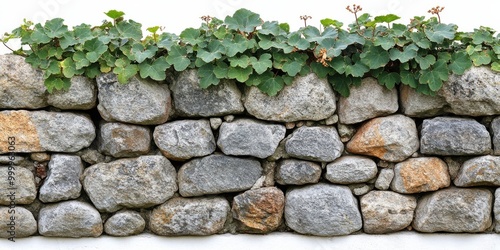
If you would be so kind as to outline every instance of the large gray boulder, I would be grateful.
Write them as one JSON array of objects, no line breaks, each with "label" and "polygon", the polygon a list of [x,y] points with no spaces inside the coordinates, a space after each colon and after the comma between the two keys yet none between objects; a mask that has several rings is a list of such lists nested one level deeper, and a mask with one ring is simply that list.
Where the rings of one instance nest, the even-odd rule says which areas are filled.
[{"label": "large gray boulder", "polygon": [[286,129],[284,125],[272,124],[268,124],[260,121],[249,119],[239,119],[235,121],[222,123],[219,129],[219,137],[217,143],[218,146],[225,155],[242,155],[253,156],[259,158],[266,158],[274,153],[280,141],[285,137]]},{"label": "large gray boulder", "polygon": [[61,109],[70,110],[86,110],[91,109],[95,107],[97,103],[97,89],[95,81],[86,77],[82,76],[74,76],[71,80],[71,87],[67,90],[54,90],[52,93],[48,94],[47,100],[48,104],[55,107]]},{"label": "large gray boulder", "polygon": [[306,120],[312,120],[317,121],[329,118],[333,115],[336,109],[336,100],[335,95],[331,86],[326,79],[321,79],[313,73],[303,76],[299,76],[295,78],[291,85],[286,86],[275,96],[269,96],[261,91],[256,87],[251,87],[246,90],[244,106],[249,113],[259,119],[273,121],[286,122],[290,122]]},{"label": "large gray boulder", "polygon": [[343,156],[326,165],[326,171],[325,178],[329,181],[333,183],[342,184],[348,184],[361,183],[366,182],[376,177],[378,171],[376,163],[371,159],[367,157],[359,156]]},{"label": "large gray boulder", "polygon": [[98,137],[98,150],[103,154],[112,156],[116,158],[124,157],[137,157],[146,154],[150,151],[151,140],[152,138],[150,128],[143,126],[126,124],[115,122],[103,122],[100,126]]},{"label": "large gray boulder", "polygon": [[411,158],[396,164],[394,168],[394,177],[391,184],[391,189],[399,193],[409,194],[416,193],[433,191],[450,186],[450,178],[447,165],[444,161],[436,157],[419,157],[417,158]]},{"label": "large gray boulder", "polygon": [[459,187],[482,186],[500,186],[500,157],[487,155],[474,158],[468,160],[463,163],[455,180],[454,179],[454,184]]},{"label": "large gray boulder", "polygon": [[116,236],[126,236],[135,235],[140,233],[144,231],[146,224],[145,220],[141,216],[138,212],[130,210],[121,210],[110,217],[106,221],[104,225],[104,232],[109,235]]},{"label": "large gray boulder", "polygon": [[40,189],[39,199],[45,203],[79,198],[82,186],[80,180],[84,167],[80,157],[75,155],[53,154],[48,165],[48,169],[47,176]]},{"label": "large gray boulder", "polygon": [[286,193],[285,208],[285,218],[286,224],[297,233],[320,236],[333,236],[346,235],[362,229],[362,220],[360,212],[358,209],[358,203],[348,187],[330,184],[320,183],[291,189]]},{"label": "large gray boulder", "polygon": [[401,104],[401,109],[404,115],[411,117],[423,118],[436,116],[444,113],[447,104],[445,99],[441,96],[435,95],[426,95],[418,92],[413,88],[409,86],[401,84],[400,91],[399,99]]},{"label": "large gray boulder", "polygon": [[117,160],[109,163],[100,163],[85,169],[83,176],[83,186],[92,202],[99,211],[108,212],[118,211],[122,208],[145,208],[160,204],[172,197],[177,190],[176,175],[175,169],[169,161],[164,156],[142,156],[137,158],[129,158]]},{"label": "large gray boulder", "polygon": [[313,162],[301,160],[293,159],[284,159],[278,163],[275,174],[275,179],[279,184],[284,185],[301,185],[313,183],[317,183],[321,176],[322,170],[321,165]]},{"label": "large gray boulder", "polygon": [[35,181],[34,176],[32,172],[26,168],[13,165],[7,166],[0,166],[0,191],[3,195],[0,195],[0,205],[9,205],[13,204],[17,205],[24,204],[30,204],[36,199],[37,195],[37,189],[35,185]]},{"label": "large gray boulder", "polygon": [[15,206],[13,207],[0,207],[0,238],[13,238],[14,241],[16,237],[17,238],[22,238],[31,236],[37,232],[37,222],[31,212],[25,208],[20,206]]},{"label": "large gray boulder", "polygon": [[295,130],[286,141],[285,146],[286,153],[291,157],[307,160],[325,162],[330,162],[340,157],[344,149],[344,145],[340,140],[339,136],[335,127],[325,126],[310,127],[304,126]]},{"label": "large gray boulder", "polygon": [[488,154],[491,150],[491,138],[485,126],[473,119],[467,118],[441,117],[437,117],[432,119],[427,119],[423,121],[420,140],[421,146],[420,150],[422,154],[441,155],[479,155]]}]

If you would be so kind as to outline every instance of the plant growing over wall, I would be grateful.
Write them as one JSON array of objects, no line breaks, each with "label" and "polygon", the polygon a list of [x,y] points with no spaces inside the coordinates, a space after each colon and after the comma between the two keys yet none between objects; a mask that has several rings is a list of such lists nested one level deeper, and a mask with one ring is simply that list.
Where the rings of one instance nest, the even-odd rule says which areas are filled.
[{"label": "plant growing over wall", "polygon": [[494,71],[500,71],[500,46],[499,37],[492,28],[481,27],[471,32],[457,32],[457,25],[441,23],[440,13],[444,9],[438,6],[428,11],[438,17],[427,18],[418,15],[406,25],[393,22],[400,18],[394,14],[372,17],[367,13],[361,14],[362,9],[358,4],[346,7],[355,17],[355,21],[344,30],[341,22],[329,18],[321,20],[321,28],[307,25],[307,15],[301,17],[305,25],[297,31],[290,31],[289,24],[272,21],[263,21],[259,15],[243,8],[222,20],[208,16],[202,16],[203,24],[198,28],[187,28],[178,35],[165,32],[159,26],[148,28],[149,35],[143,37],[141,24],[132,20],[125,20],[123,12],[114,10],[104,13],[111,19],[98,26],[82,24],[69,29],[60,17],[50,20],[43,25],[25,21],[20,27],[5,35],[2,40],[4,44],[11,39],[20,38],[22,44],[29,46],[27,50],[19,49],[12,52],[26,57],[26,61],[36,68],[44,70],[45,85],[50,93],[55,89],[67,89],[70,85],[70,78],[76,75],[83,75],[93,78],[102,73],[114,72],[120,83],[125,83],[134,75],[159,81],[165,80],[167,70],[182,71],[192,67],[198,69],[201,88],[219,84],[222,79],[232,79],[250,86],[255,86],[269,95],[275,95],[286,85],[290,84],[295,76],[313,72],[322,78],[327,78],[335,90],[345,96],[349,95],[349,87],[360,83],[362,77],[371,76],[376,77],[380,83],[390,89],[399,84],[405,84],[424,94],[431,94],[440,89],[450,73],[461,74],[471,66],[489,65]]}]

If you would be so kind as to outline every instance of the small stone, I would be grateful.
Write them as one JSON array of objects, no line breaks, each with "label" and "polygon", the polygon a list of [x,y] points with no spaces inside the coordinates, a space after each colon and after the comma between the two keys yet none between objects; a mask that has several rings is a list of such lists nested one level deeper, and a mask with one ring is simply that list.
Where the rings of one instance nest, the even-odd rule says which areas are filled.
[{"label": "small stone", "polygon": [[19,238],[29,237],[37,232],[37,222],[33,215],[30,211],[23,207],[17,206],[12,207],[0,207],[0,238],[8,238],[12,237]]},{"label": "small stone", "polygon": [[48,174],[43,184],[40,189],[39,199],[45,203],[79,198],[82,186],[80,182],[80,178],[84,168],[81,160],[79,156],[72,155],[54,154],[48,165]]},{"label": "small stone", "polygon": [[229,123],[233,121],[234,121],[235,118],[234,115],[228,115],[224,116],[224,121]]},{"label": "small stone", "polygon": [[318,164],[313,162],[301,160],[291,159],[283,160],[278,164],[275,177],[277,182],[282,185],[302,185],[312,183],[318,183],[321,176],[322,170],[321,166]]},{"label": "small stone", "polygon": [[450,184],[450,179],[446,163],[437,157],[423,157],[419,158],[411,158],[403,162],[396,164],[394,170],[394,178],[391,184],[391,189],[399,193],[407,194],[425,192],[439,190],[437,189],[448,187]]},{"label": "small stone", "polygon": [[450,179],[453,180],[456,178],[465,159],[464,159],[460,157],[444,157],[444,159],[443,159],[446,163],[448,167],[448,171],[450,176]]},{"label": "small stone", "polygon": [[292,136],[290,134],[289,136],[282,140],[280,142],[274,153],[265,160],[272,161],[277,161],[280,159],[284,159],[289,158],[288,154],[286,153],[285,146],[286,141]]},{"label": "small stone", "polygon": [[264,177],[263,187],[271,187],[275,186],[275,182],[274,178],[276,171],[276,167],[277,163],[272,161],[264,161],[262,164],[263,172],[263,176],[260,178]]},{"label": "small stone", "polygon": [[492,133],[493,134],[492,139],[494,150],[493,154],[496,155],[500,155],[500,117],[496,117],[491,123],[491,127]]},{"label": "small stone", "polygon": [[295,122],[286,122],[285,125],[286,129],[290,130],[295,128],[295,124],[296,126]]},{"label": "small stone", "polygon": [[[26,168],[13,165],[9,165],[8,167],[0,167],[0,189],[2,193],[0,196],[0,205],[4,205],[8,206],[14,203],[15,205],[28,204],[32,203],[36,199],[37,195],[37,190],[35,184],[34,176],[32,172]],[[15,175],[15,179],[10,179],[8,178]]]},{"label": "small stone", "polygon": [[64,110],[88,110],[96,107],[97,101],[97,89],[95,81],[86,77],[82,76],[75,76],[71,78],[71,87],[67,90],[55,90],[49,94],[47,100],[48,104],[54,107]]},{"label": "small stone", "polygon": [[122,210],[113,215],[105,222],[104,227],[104,233],[114,236],[129,236],[138,234],[144,231],[146,223],[145,221],[138,212],[129,210]]},{"label": "small stone", "polygon": [[305,124],[305,122],[303,121],[300,121],[296,122],[296,127],[299,128],[304,126]]},{"label": "small stone", "polygon": [[344,146],[340,139],[337,131],[334,127],[320,126],[314,127],[302,127],[295,130],[292,134],[290,138],[286,140],[285,148],[288,155],[295,158],[307,160],[325,162],[330,162],[340,157],[344,149]]},{"label": "small stone", "polygon": [[340,138],[340,140],[344,143],[345,143],[351,140],[351,139],[354,135],[356,133],[356,129],[352,126],[339,123],[337,127],[338,127],[338,131]]},{"label": "small stone", "polygon": [[222,123],[222,119],[220,118],[210,118],[209,120],[211,128],[214,130],[220,129],[218,128],[220,127]]},{"label": "small stone", "polygon": [[427,95],[420,93],[418,93],[415,89],[401,83],[400,92],[400,99],[401,107],[403,114],[410,117],[414,117],[423,118],[436,116],[444,113],[447,104],[445,99],[441,96],[437,95]]},{"label": "small stone", "polygon": [[325,121],[325,125],[332,125],[337,123],[339,119],[338,115],[336,114],[333,115],[328,118],[323,121]]},{"label": "small stone", "polygon": [[461,187],[482,186],[500,186],[500,156],[493,156],[487,155],[473,158],[464,162],[454,182],[455,186]]},{"label": "small stone", "polygon": [[375,188],[379,189],[380,190],[388,190],[392,181],[394,177],[394,170],[392,169],[386,168],[388,169],[381,169],[375,183]]},{"label": "small stone", "polygon": [[47,153],[41,152],[37,153],[31,153],[30,156],[31,160],[39,162],[43,162],[48,161],[51,159],[51,155]]},{"label": "small stone", "polygon": [[495,191],[494,207],[493,210],[495,222],[495,229],[494,229],[496,233],[500,233],[500,188],[497,188]]},{"label": "small stone", "polygon": [[103,154],[112,156],[116,158],[125,157],[137,157],[146,154],[150,151],[151,137],[151,132],[148,127],[112,122],[107,123],[102,123],[100,127],[100,132],[98,138],[98,149]]},{"label": "small stone", "polygon": [[327,164],[325,178],[329,181],[333,183],[342,184],[347,184],[362,183],[374,178],[377,174],[378,169],[376,163],[369,158],[360,156],[342,156],[331,163]]},{"label": "small stone", "polygon": [[76,153],[79,157],[80,156],[83,161],[92,165],[99,163],[108,162],[110,161],[106,161],[106,157],[98,151],[99,150],[88,148],[86,148]]},{"label": "small stone", "polygon": [[349,187],[354,195],[357,196],[361,196],[366,194],[372,190],[373,190],[373,185],[361,184],[351,184],[353,185],[349,185]]}]

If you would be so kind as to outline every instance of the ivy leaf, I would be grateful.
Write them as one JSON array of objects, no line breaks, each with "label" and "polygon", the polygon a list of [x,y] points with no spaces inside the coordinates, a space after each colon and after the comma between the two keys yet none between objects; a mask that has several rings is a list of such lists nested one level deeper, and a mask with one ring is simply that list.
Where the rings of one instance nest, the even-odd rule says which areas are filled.
[{"label": "ivy leaf", "polygon": [[44,28],[46,35],[51,38],[59,38],[63,37],[64,34],[68,32],[68,26],[63,24],[64,20],[61,18],[57,18],[50,20],[45,23]]},{"label": "ivy leaf", "polygon": [[258,85],[258,88],[263,92],[270,96],[276,96],[279,91],[283,89],[284,85],[284,83],[283,79],[279,76],[272,76],[272,73],[270,76],[266,74],[266,79],[262,81],[260,85]]},{"label": "ivy leaf", "polygon": [[329,26],[332,26],[338,29],[340,29],[343,25],[343,23],[339,21],[328,18],[326,18],[321,20],[320,21],[320,22],[323,26],[325,28]]},{"label": "ivy leaf", "polygon": [[487,65],[491,63],[491,58],[487,51],[483,51],[479,53],[474,53],[470,55],[470,59],[472,59],[472,61],[475,67],[476,66]]},{"label": "ivy leaf", "polygon": [[493,51],[496,53],[494,54],[500,55],[500,45],[496,45],[493,47]]},{"label": "ivy leaf", "polygon": [[121,11],[114,10],[110,10],[110,11],[104,13],[104,14],[113,19],[117,19],[125,15],[125,13]]},{"label": "ivy leaf", "polygon": [[477,29],[473,32],[472,39],[473,37],[472,43],[478,45],[480,45],[484,43],[491,43],[494,41],[493,37],[491,33],[485,30],[481,29]]},{"label": "ivy leaf", "polygon": [[347,65],[346,68],[345,73],[354,77],[363,77],[369,70],[369,68],[367,66],[360,62],[357,62],[353,65]]},{"label": "ivy leaf", "polygon": [[222,56],[222,52],[224,52],[224,48],[221,43],[217,40],[212,40],[205,49],[200,49],[197,54],[197,56],[205,62],[207,63],[211,62],[216,59],[220,59]]},{"label": "ivy leaf", "polygon": [[136,22],[132,20],[128,20],[127,22],[123,21],[116,24],[116,28],[123,38],[128,38],[133,39],[139,41],[142,39],[143,35],[142,36],[141,24]]},{"label": "ivy leaf", "polygon": [[118,59],[117,62],[117,67],[113,69],[113,73],[117,74],[118,82],[124,84],[128,82],[130,78],[136,75],[139,70],[139,69],[137,65],[133,64],[121,63],[123,62],[119,61],[124,59]]},{"label": "ivy leaf", "polygon": [[62,49],[66,49],[69,47],[74,45],[78,43],[78,41],[71,33],[69,34],[64,34],[59,40],[59,44]]},{"label": "ivy leaf", "polygon": [[201,33],[199,29],[191,28],[187,28],[181,32],[180,37],[183,41],[184,42],[192,45],[196,45],[203,42],[205,40],[201,37]]},{"label": "ivy leaf", "polygon": [[341,74],[344,74],[346,70],[346,64],[347,66],[346,58],[342,57],[334,57],[330,63],[330,65],[337,73]]},{"label": "ivy leaf", "polygon": [[398,37],[403,36],[403,35],[408,29],[406,25],[396,23],[392,25],[391,33]]},{"label": "ivy leaf", "polygon": [[186,69],[190,64],[191,62],[187,57],[187,49],[184,47],[179,46],[181,45],[175,45],[173,46],[172,46],[166,59],[166,60],[169,64],[173,65],[175,70],[178,71],[182,71]]},{"label": "ivy leaf", "polygon": [[83,48],[88,51],[86,54],[86,58],[92,63],[97,62],[99,58],[103,53],[107,51],[108,47],[107,45],[106,45],[97,38],[95,38],[85,42]]},{"label": "ivy leaf", "polygon": [[254,31],[257,27],[261,25],[261,22],[260,15],[243,8],[238,10],[234,13],[232,17],[228,16],[226,17],[224,21],[226,25],[227,25],[229,29],[237,30],[249,33]]},{"label": "ivy leaf", "polygon": [[455,36],[456,30],[456,26],[453,24],[447,24],[439,23],[437,24],[432,26],[428,29],[425,29],[424,32],[428,39],[433,42],[441,44],[443,43],[444,39],[453,39]]},{"label": "ivy leaf", "polygon": [[246,38],[239,34],[236,34],[233,39],[227,38],[222,41],[222,47],[223,45],[226,49],[226,55],[229,57],[234,57],[237,53],[241,53],[245,52],[248,48],[248,42]]},{"label": "ivy leaf", "polygon": [[446,62],[442,60],[437,60],[435,64],[433,65],[432,69],[423,70],[421,71],[421,75],[419,79],[420,84],[427,84],[432,91],[436,91],[440,89],[442,85],[443,81],[447,80],[449,71],[447,67]]},{"label": "ivy leaf", "polygon": [[159,57],[161,58],[157,58],[154,62],[150,64],[146,61],[138,65],[140,76],[143,78],[149,77],[154,80],[158,81],[162,81],[165,80],[166,76],[166,69],[171,66],[170,65],[165,58],[166,57]]},{"label": "ivy leaf", "polygon": [[338,33],[336,29],[332,27],[326,27],[322,33],[315,27],[313,26],[308,26],[302,29],[302,33],[305,39],[310,42],[316,42],[320,45],[325,39],[329,39],[333,40],[337,38],[338,37]]},{"label": "ivy leaf", "polygon": [[280,23],[279,25],[281,29],[282,29],[287,33],[289,33],[290,29],[290,25],[287,23]]},{"label": "ivy leaf", "polygon": [[75,63],[71,57],[69,57],[64,60],[60,62],[60,67],[62,70],[63,75],[68,78],[71,78],[76,75],[79,74],[83,73],[83,70],[77,70],[76,67]]},{"label": "ivy leaf", "polygon": [[73,32],[75,39],[79,41],[79,43],[83,43],[86,41],[90,40],[95,37],[92,35],[91,26],[87,24],[83,24],[73,27]]},{"label": "ivy leaf", "polygon": [[415,57],[416,62],[419,64],[420,68],[424,70],[427,69],[436,62],[436,58],[432,55],[427,55],[423,57],[419,55]]},{"label": "ivy leaf", "polygon": [[491,69],[497,72],[500,72],[500,63],[498,62],[493,62],[491,65]]},{"label": "ivy leaf", "polygon": [[153,58],[156,54],[158,47],[151,45],[150,45],[146,48],[141,44],[137,43],[131,46],[131,52],[133,56],[133,57],[137,63],[141,63],[145,60],[151,58]]},{"label": "ivy leaf", "polygon": [[430,41],[423,33],[419,32],[412,32],[411,34],[410,32],[410,37],[413,42],[414,43],[421,48],[425,49],[429,49],[431,45],[431,43]]},{"label": "ivy leaf", "polygon": [[209,87],[211,85],[218,85],[220,81],[221,80],[215,76],[214,70],[215,66],[212,64],[205,64],[198,69],[198,75],[200,79],[200,87],[205,89]]},{"label": "ivy leaf", "polygon": [[240,82],[244,82],[249,79],[249,77],[252,72],[252,67],[244,67],[246,68],[238,67],[230,67],[228,71],[228,78],[231,79],[235,79]]},{"label": "ivy leaf", "polygon": [[283,29],[277,21],[273,21],[271,22],[267,21],[263,23],[261,29],[258,30],[258,33],[266,35],[271,35],[275,36],[282,35],[286,35],[287,33],[287,31]]},{"label": "ivy leaf", "polygon": [[367,66],[371,69],[376,69],[378,68],[383,67],[390,61],[389,54],[385,49],[379,46],[370,45],[360,54],[361,62]]},{"label": "ivy leaf", "polygon": [[31,34],[30,39],[35,43],[47,43],[51,41],[51,39],[45,32],[43,28],[40,24],[36,24],[34,27],[33,31]]},{"label": "ivy leaf", "polygon": [[271,54],[267,53],[263,53],[258,60],[256,57],[252,57],[250,58],[250,62],[252,66],[256,73],[260,75],[261,74],[268,70],[268,69],[272,67]]},{"label": "ivy leaf", "polygon": [[299,62],[295,61],[291,61],[284,64],[282,70],[287,73],[291,76],[295,76],[301,71],[303,64]]},{"label": "ivy leaf", "polygon": [[377,36],[374,41],[374,45],[379,46],[381,46],[384,50],[388,50],[393,47],[394,47],[395,43],[394,39],[393,37],[385,36]]},{"label": "ivy leaf", "polygon": [[174,34],[170,33],[163,33],[159,36],[158,41],[158,43],[157,44],[158,48],[163,48],[169,50],[170,50],[173,45],[177,44],[178,37]]},{"label": "ivy leaf", "polygon": [[341,96],[348,97],[350,94],[350,86],[354,85],[358,85],[361,81],[361,78],[355,78],[341,74],[337,74],[329,76],[328,77],[328,81],[332,86],[334,90],[338,92]]},{"label": "ivy leaf", "polygon": [[246,68],[250,63],[250,57],[249,57],[246,55],[241,55],[243,56],[230,58],[229,59],[231,67],[237,67]]},{"label": "ivy leaf", "polygon": [[299,32],[294,32],[290,34],[288,38],[288,44],[295,47],[300,50],[305,50],[309,48],[310,44],[310,42],[303,38]]},{"label": "ivy leaf", "polygon": [[216,66],[214,67],[213,71],[215,75],[218,79],[221,79],[228,78],[228,73],[229,67],[226,63],[222,62],[218,62]]},{"label": "ivy leaf", "polygon": [[394,21],[400,19],[400,17],[396,15],[392,14],[386,14],[388,15],[378,16],[374,17],[374,21],[378,23],[389,23]]},{"label": "ivy leaf", "polygon": [[400,71],[401,82],[404,84],[409,86],[413,88],[417,88],[418,83],[417,79],[419,79],[411,71],[403,70]]},{"label": "ivy leaf", "polygon": [[393,89],[401,80],[400,76],[398,73],[392,72],[387,72],[383,71],[378,77],[379,83],[384,85],[385,86],[389,89]]},{"label": "ivy leaf", "polygon": [[327,75],[332,73],[332,68],[323,66],[321,63],[315,62],[311,62],[310,66],[312,71],[320,78],[324,78],[328,76]]},{"label": "ivy leaf", "polygon": [[54,89],[59,90],[68,90],[71,84],[71,82],[69,78],[63,78],[59,76],[52,75],[43,81],[49,93],[52,93]]},{"label": "ivy leaf", "polygon": [[408,62],[410,60],[416,57],[417,55],[418,48],[415,44],[411,44],[403,48],[403,51],[401,51],[397,48],[393,48],[389,51],[390,59],[394,61],[398,60],[402,63]]},{"label": "ivy leaf", "polygon": [[451,58],[451,62],[449,65],[450,70],[454,73],[458,75],[462,75],[465,71],[465,70],[469,69],[472,65],[471,59],[469,57],[465,52],[461,51],[458,52],[454,53],[453,53]]},{"label": "ivy leaf", "polygon": [[365,39],[358,34],[356,33],[349,33],[345,31],[340,31],[338,37],[338,38],[336,41],[337,46],[342,50],[348,47],[348,46],[356,43],[364,45],[363,44],[365,43]]}]

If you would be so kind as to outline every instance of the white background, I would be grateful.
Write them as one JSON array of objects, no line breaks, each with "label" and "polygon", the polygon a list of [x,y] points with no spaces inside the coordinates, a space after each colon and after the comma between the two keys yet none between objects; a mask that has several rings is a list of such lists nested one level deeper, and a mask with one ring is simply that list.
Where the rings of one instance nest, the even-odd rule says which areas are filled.
[{"label": "white background", "polygon": [[[491,27],[500,31],[500,0],[476,0],[472,1],[444,0],[301,0],[179,0],[172,1],[164,0],[91,0],[80,1],[74,0],[7,0],[0,3],[0,35],[19,26],[24,18],[36,22],[41,22],[58,17],[64,18],[70,27],[83,23],[98,25],[107,17],[102,13],[112,9],[124,11],[127,19],[132,19],[143,24],[143,28],[159,25],[165,27],[165,31],[178,34],[187,27],[199,27],[201,22],[200,17],[204,15],[214,16],[223,19],[227,15],[232,15],[238,8],[246,8],[261,15],[262,19],[266,21],[276,21],[289,23],[292,30],[297,30],[302,24],[299,15],[306,15],[313,16],[308,24],[320,27],[319,21],[324,18],[330,18],[338,20],[344,23],[344,27],[355,20],[353,16],[344,8],[348,5],[359,4],[363,7],[363,11],[375,15],[380,15],[392,13],[403,17],[396,22],[407,24],[412,16],[431,16],[426,11],[437,5],[446,7],[441,16],[444,23],[453,23],[458,25],[460,31],[470,31],[482,25]],[[0,44],[0,54],[11,52]],[[12,42],[13,47],[19,46]]]}]

